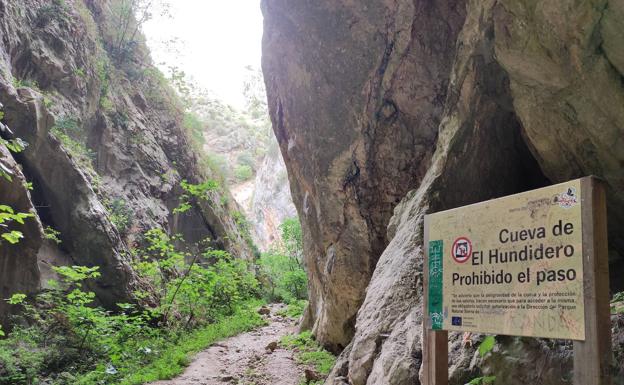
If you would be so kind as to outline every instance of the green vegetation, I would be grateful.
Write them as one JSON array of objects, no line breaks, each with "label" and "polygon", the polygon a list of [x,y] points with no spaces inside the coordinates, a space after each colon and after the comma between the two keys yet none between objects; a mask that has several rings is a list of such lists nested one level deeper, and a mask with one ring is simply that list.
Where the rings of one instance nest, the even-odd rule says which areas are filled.
[{"label": "green vegetation", "polygon": [[[0,137],[0,145],[6,147],[10,151],[14,153],[18,153],[23,151],[26,147],[26,143],[20,139],[15,139],[7,140]],[[12,181],[12,172],[1,163],[0,162],[0,176],[10,182]],[[3,119],[4,113],[0,110],[0,119]]]},{"label": "green vegetation", "polygon": [[137,385],[162,379],[169,379],[181,373],[190,361],[189,357],[217,341],[253,329],[266,323],[258,314],[256,310],[263,302],[253,300],[238,305],[232,315],[221,318],[215,322],[183,336],[173,344],[168,346],[160,353],[159,357],[145,367],[138,368],[121,381],[120,385]]},{"label": "green vegetation", "polygon": [[[485,337],[483,341],[480,344],[478,350],[480,357],[483,358],[489,353],[491,352],[494,347],[496,343],[495,336],[490,335]],[[497,376],[481,376],[471,380],[468,384],[471,385],[486,385],[493,384]]]},{"label": "green vegetation", "polygon": [[249,180],[253,175],[253,171],[251,167],[247,165],[239,165],[235,167],[234,171],[234,175],[237,180],[241,182]]},{"label": "green vegetation", "polygon": [[166,2],[157,0],[118,0],[113,2],[111,7],[114,24],[113,28],[115,35],[110,48],[111,52],[118,62],[122,63],[136,57],[139,46],[139,42],[142,37],[140,32],[142,25],[150,19],[155,11],[163,13],[168,12],[168,6]]},{"label": "green vegetation", "polygon": [[0,204],[0,246],[3,241],[13,244],[19,243],[17,242],[24,237],[22,231],[8,229],[9,225],[13,222],[23,225],[26,218],[34,217],[33,213],[23,213],[15,212],[14,209],[7,205]]},{"label": "green vegetation", "polygon": [[21,79],[13,78],[13,86],[16,88],[33,88],[31,89],[39,90],[39,86],[37,82],[38,81],[33,81],[25,79]]},{"label": "green vegetation", "polygon": [[[280,344],[284,347],[295,351],[295,355],[297,362],[310,367],[323,376],[327,376],[331,370],[335,363],[336,357],[321,347],[313,338],[311,332],[307,331],[297,335],[286,335],[280,340]],[[323,381],[317,381],[310,384],[322,384]]]},{"label": "green vegetation", "polygon": [[45,238],[54,242],[58,245],[58,244],[62,243],[61,239],[60,238],[61,233],[53,228],[49,226],[48,226],[44,228],[44,236]]},{"label": "green vegetation", "polygon": [[205,140],[203,134],[203,124],[200,118],[194,112],[188,112],[184,114],[183,126],[192,140],[191,142],[194,146],[196,151],[203,152],[203,147]]},{"label": "green vegetation", "polygon": [[619,292],[614,295],[612,300],[611,301],[610,305],[612,314],[624,314],[624,292]]},{"label": "green vegetation", "polygon": [[253,328],[264,323],[254,309],[261,304],[255,299],[258,295],[258,283],[244,261],[234,258],[225,251],[208,249],[192,254],[178,250],[172,243],[184,241],[178,237],[171,237],[158,228],[145,233],[146,248],[133,251],[135,269],[143,283],[134,295],[144,301],[143,305],[120,303],[116,312],[107,311],[94,304],[96,294],[86,289],[86,282],[100,277],[98,267],[68,266],[54,268],[61,280],[48,282],[50,288],[31,298],[17,292],[8,299],[8,303],[22,308],[22,312],[13,321],[14,328],[5,339],[0,340],[0,385],[23,385],[43,382],[55,385],[138,384],[148,381],[169,378],[179,373],[188,362],[188,355],[205,347],[216,340]]},{"label": "green vegetation", "polygon": [[255,162],[253,155],[248,151],[243,151],[245,152],[240,153],[237,158],[237,162],[239,165],[248,166],[252,169],[254,168]]},{"label": "green vegetation", "polygon": [[[4,241],[14,245],[19,242],[24,236],[22,232],[11,227],[15,224],[23,225],[25,224],[24,220],[28,218],[34,217],[34,213],[23,213],[17,212],[11,207],[0,203],[0,246]],[[22,152],[26,147],[26,143],[20,139],[7,140],[0,137],[0,146],[4,146],[10,151],[14,153]],[[12,171],[5,166],[1,161],[0,164],[0,177],[9,182],[13,181]],[[0,120],[4,119],[4,112],[0,110]],[[5,335],[0,328],[0,336]],[[26,188],[28,188],[28,181]]]},{"label": "green vegetation", "polygon": [[247,244],[253,251],[255,255],[259,256],[260,253],[255,244],[251,236],[251,230],[250,225],[246,217],[242,212],[238,211],[233,211],[232,216],[234,220],[238,230],[241,235],[243,239]]},{"label": "green vegetation", "polygon": [[51,128],[51,133],[60,141],[63,146],[82,168],[95,174],[92,163],[95,159],[96,153],[90,149],[83,143],[84,139],[84,133],[77,120],[70,117],[65,117],[57,120],[55,125]]},{"label": "green vegetation", "polygon": [[200,165],[204,168],[207,173],[218,176],[220,180],[224,181],[228,179],[230,174],[229,167],[227,161],[224,156],[213,152],[208,152],[200,159]]},{"label": "green vegetation", "polygon": [[54,21],[65,24],[69,23],[69,11],[67,6],[64,0],[53,0],[48,4],[44,5],[37,10],[37,14],[36,25],[41,28]]},{"label": "green vegetation", "polygon": [[108,213],[108,217],[113,224],[122,235],[126,235],[130,229],[132,222],[133,213],[132,209],[128,206],[125,200],[120,198],[113,199],[107,199],[103,202],[106,209]]},{"label": "green vegetation", "polygon": [[180,204],[172,211],[175,213],[183,213],[191,209],[193,202],[204,201],[211,202],[209,193],[220,190],[220,184],[214,180],[208,180],[199,184],[192,184],[185,180],[181,180],[180,186],[185,192],[180,197]]},{"label": "green vegetation", "polygon": [[305,309],[308,304],[308,300],[294,300],[287,304],[287,308],[284,310],[278,311],[277,314],[285,317],[294,318],[299,318],[303,313]]},{"label": "green vegetation", "polygon": [[259,279],[262,284],[265,296],[268,301],[283,301],[287,303],[292,303],[298,300],[305,300],[307,297],[307,276],[303,267],[303,248],[301,231],[301,227],[298,218],[291,218],[284,221],[280,227],[283,245],[275,250],[263,254],[257,262],[259,267]]}]

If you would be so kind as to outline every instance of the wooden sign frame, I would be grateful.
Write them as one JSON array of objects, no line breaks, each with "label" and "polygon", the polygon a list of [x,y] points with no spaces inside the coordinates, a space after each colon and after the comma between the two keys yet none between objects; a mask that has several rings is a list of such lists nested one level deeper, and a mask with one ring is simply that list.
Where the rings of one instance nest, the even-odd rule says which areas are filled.
[{"label": "wooden sign frame", "polygon": [[[585,332],[585,341],[573,341],[574,357],[574,366],[573,385],[612,385],[611,368],[612,351],[611,340],[611,328],[609,298],[609,277],[607,231],[606,189],[604,182],[594,176],[581,178],[582,253],[583,265]],[[448,385],[448,330],[431,330],[431,321],[428,316],[429,280],[429,221],[425,216],[424,229],[424,278],[423,304],[424,308],[423,319],[423,363],[422,385]]]}]

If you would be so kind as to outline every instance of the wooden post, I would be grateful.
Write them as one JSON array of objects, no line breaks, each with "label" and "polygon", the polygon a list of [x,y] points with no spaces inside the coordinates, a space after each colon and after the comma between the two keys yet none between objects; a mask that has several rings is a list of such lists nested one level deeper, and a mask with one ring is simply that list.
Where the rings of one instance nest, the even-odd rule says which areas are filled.
[{"label": "wooden post", "polygon": [[612,385],[611,370],[611,330],[609,296],[608,252],[607,239],[606,198],[605,186],[603,182],[594,177],[581,178],[582,221],[583,233],[582,241],[584,286],[585,331],[585,341],[574,341],[574,385]]},{"label": "wooden post", "polygon": [[[581,200],[582,251],[585,341],[574,341],[574,385],[612,385],[611,363],[612,359],[608,259],[606,193],[605,183],[595,177],[585,177],[580,180]],[[423,272],[423,348],[423,372],[422,381],[423,385],[448,385],[448,332],[440,330],[432,330],[432,323],[436,325],[441,310],[437,309],[438,301],[434,291],[431,299],[436,317],[435,323],[429,318],[430,295],[430,254],[436,256],[441,244],[431,243],[429,238],[430,218],[425,215],[423,249],[424,253]],[[436,280],[432,283],[435,291],[438,277],[432,275]],[[431,265],[434,269],[437,261],[433,259]]]},{"label": "wooden post", "polygon": [[423,368],[422,385],[448,385],[448,332],[439,330],[431,330],[431,321],[429,317],[428,298],[429,300],[429,247],[428,243],[429,239],[429,229],[428,218],[425,216],[424,228],[423,247],[424,251],[423,274],[423,332],[422,349],[423,359],[421,364]]}]

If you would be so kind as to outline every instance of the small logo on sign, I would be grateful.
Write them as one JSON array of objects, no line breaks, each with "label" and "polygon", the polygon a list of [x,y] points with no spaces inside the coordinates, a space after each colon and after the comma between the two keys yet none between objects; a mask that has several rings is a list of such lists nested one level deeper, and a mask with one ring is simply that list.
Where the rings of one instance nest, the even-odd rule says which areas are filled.
[{"label": "small logo on sign", "polygon": [[554,201],[561,207],[567,209],[572,207],[578,204],[578,199],[575,187],[570,187],[564,192],[559,194],[554,197]]},{"label": "small logo on sign", "polygon": [[456,239],[454,243],[451,250],[453,259],[459,263],[465,263],[469,258],[472,252],[472,246],[471,241],[465,237],[461,237]]},{"label": "small logo on sign", "polygon": [[455,326],[462,326],[462,317],[454,316],[453,316],[451,320],[452,325]]}]

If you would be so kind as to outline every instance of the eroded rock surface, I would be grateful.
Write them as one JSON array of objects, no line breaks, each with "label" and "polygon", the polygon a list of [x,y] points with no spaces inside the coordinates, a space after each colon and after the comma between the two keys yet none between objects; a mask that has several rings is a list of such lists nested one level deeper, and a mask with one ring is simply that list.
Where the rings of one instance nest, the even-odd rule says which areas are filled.
[{"label": "eroded rock surface", "polygon": [[[604,178],[608,183],[611,277],[612,291],[622,290],[624,193],[621,142],[624,138],[622,69],[623,29],[619,28],[623,7],[621,1],[545,2],[492,0],[455,3],[447,1],[421,2],[379,1],[331,3],[265,0],[264,67],[273,122],[289,172],[295,202],[304,224],[307,267],[311,277],[312,299],[307,321],[322,342],[338,348],[354,333],[327,383],[332,384],[417,384],[421,357],[422,221],[425,214],[591,174]],[[511,339],[501,342],[499,352],[481,366],[509,383],[569,384],[570,347]],[[472,349],[461,347],[460,335],[451,337],[451,384],[464,384],[476,375]],[[517,362],[541,362],[540,371],[512,370]],[[387,198],[391,192],[404,197],[400,204]],[[401,160],[409,159],[407,168],[396,167]],[[396,42],[391,46],[377,43],[379,39]],[[394,207],[394,216],[380,215]],[[348,318],[359,308],[355,320]]]},{"label": "eroded rock surface", "polygon": [[386,228],[394,207],[409,190],[417,186],[425,172],[434,149],[454,52],[453,47],[463,19],[464,8],[460,2],[415,3],[408,1],[350,3],[268,0],[263,2],[265,25],[263,66],[272,121],[290,177],[294,201],[299,212],[305,236],[306,264],[310,278],[310,305],[305,320],[322,343],[336,351],[344,347],[353,335],[356,313],[363,300],[366,287],[380,255],[387,244]]},{"label": "eroded rock surface", "polygon": [[[116,303],[130,301],[137,282],[130,263],[129,249],[141,242],[144,231],[158,227],[181,234],[189,244],[208,239],[213,247],[227,250],[240,258],[251,258],[253,252],[244,240],[231,213],[239,209],[224,186],[186,212],[174,213],[183,192],[179,182],[199,183],[214,177],[208,169],[202,167],[189,142],[182,124],[183,112],[170,89],[163,84],[138,33],[133,59],[125,58],[115,47],[116,35],[111,2],[88,0],[56,2],[33,0],[18,1],[0,0],[0,101],[3,105],[3,120],[13,131],[12,136],[26,141],[30,145],[20,154],[2,154],[20,164],[26,180],[32,183],[32,200],[22,191],[20,197],[6,197],[3,186],[0,204],[31,200],[37,215],[36,222],[60,231],[60,250],[54,250],[39,244],[41,237],[28,235],[21,246],[29,250],[25,259],[31,262],[19,266],[10,260],[2,274],[31,274],[30,289],[42,285],[37,274],[50,272],[44,261],[61,260],[77,265],[99,266],[102,275],[93,288],[102,304],[111,307]],[[2,279],[3,293],[28,289]],[[2,242],[0,249],[5,260],[12,259],[5,252],[7,246]],[[38,256],[41,270],[29,260]]]}]

